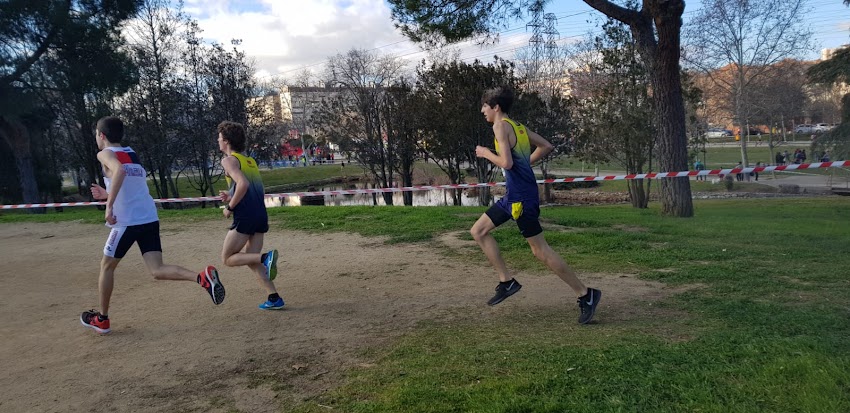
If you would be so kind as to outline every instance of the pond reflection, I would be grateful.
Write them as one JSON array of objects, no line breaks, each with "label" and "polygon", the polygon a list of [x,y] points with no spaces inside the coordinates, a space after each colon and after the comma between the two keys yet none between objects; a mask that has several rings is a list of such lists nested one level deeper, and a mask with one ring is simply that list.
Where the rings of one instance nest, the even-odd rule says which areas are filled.
[{"label": "pond reflection", "polygon": [[[374,194],[328,195],[317,197],[266,197],[265,202],[267,207],[315,205],[336,206],[368,206],[375,205],[373,198],[377,200],[377,205],[386,205],[382,193]],[[455,190],[432,189],[411,192],[413,197],[413,206],[442,206],[453,205],[451,192]],[[286,191],[289,192],[307,192],[330,191],[357,189],[366,189],[364,184],[350,184],[348,185],[329,185],[312,187],[308,190],[304,189],[297,191]],[[477,189],[458,189],[464,192],[461,196],[461,202],[463,206],[478,206]],[[404,206],[403,192],[394,192],[392,197],[394,206]],[[500,198],[496,195],[495,199]]]}]

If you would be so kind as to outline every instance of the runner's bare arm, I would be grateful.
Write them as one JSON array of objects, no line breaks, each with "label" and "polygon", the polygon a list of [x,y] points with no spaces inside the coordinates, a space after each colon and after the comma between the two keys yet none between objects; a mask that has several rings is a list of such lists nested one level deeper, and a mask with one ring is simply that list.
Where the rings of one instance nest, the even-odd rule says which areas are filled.
[{"label": "runner's bare arm", "polygon": [[552,144],[538,134],[532,131],[528,130],[528,134],[530,143],[536,147],[536,148],[530,157],[530,161],[532,165],[539,161],[545,157],[553,151],[554,147]]},{"label": "runner's bare arm", "polygon": [[109,150],[103,150],[98,153],[97,157],[100,162],[107,170],[111,182],[106,201],[106,221],[111,224],[116,224],[117,218],[112,215],[113,206],[125,178],[125,171],[123,166],[114,153]]},{"label": "runner's bare arm", "polygon": [[221,162],[226,174],[235,182],[235,190],[228,200],[228,204],[232,209],[236,207],[247,192],[247,179],[242,171],[241,171],[238,159],[232,156],[229,156],[224,158]]},{"label": "runner's bare arm", "polygon": [[513,160],[510,154],[511,153],[510,149],[512,146],[509,140],[506,127],[511,127],[505,122],[496,122],[493,127],[494,133],[499,146],[502,150],[497,155],[485,147],[479,146],[476,147],[476,156],[485,158],[497,166],[506,169],[511,169],[513,165]]}]

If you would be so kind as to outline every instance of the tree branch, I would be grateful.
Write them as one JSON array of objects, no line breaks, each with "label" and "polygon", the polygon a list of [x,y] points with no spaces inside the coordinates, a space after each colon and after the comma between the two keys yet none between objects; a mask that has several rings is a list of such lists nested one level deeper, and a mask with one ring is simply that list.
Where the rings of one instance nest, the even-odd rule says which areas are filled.
[{"label": "tree branch", "polygon": [[640,19],[640,13],[636,11],[617,5],[607,0],[582,0],[587,4],[596,10],[601,12],[607,16],[617,20],[630,26]]},{"label": "tree branch", "polygon": [[54,24],[51,28],[50,32],[45,36],[43,41],[30,57],[25,60],[21,65],[16,68],[14,72],[1,78],[0,79],[0,85],[5,85],[7,86],[16,81],[19,81],[22,76],[32,67],[51,46],[58,32],[58,28]]}]

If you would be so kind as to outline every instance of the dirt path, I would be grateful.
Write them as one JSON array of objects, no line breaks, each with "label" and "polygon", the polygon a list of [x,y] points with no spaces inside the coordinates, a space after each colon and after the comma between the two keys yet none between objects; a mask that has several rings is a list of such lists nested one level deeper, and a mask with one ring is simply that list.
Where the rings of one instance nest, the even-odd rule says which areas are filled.
[{"label": "dirt path", "polygon": [[[0,326],[0,364],[0,412],[196,411],[275,411],[336,386],[345,370],[371,361],[363,350],[383,347],[421,321],[456,317],[495,317],[501,312],[535,308],[550,309],[555,316],[577,317],[568,289],[556,277],[521,274],[525,287],[521,293],[493,309],[485,306],[496,280],[479,253],[473,266],[446,257],[427,245],[386,246],[380,240],[348,234],[312,234],[272,231],[265,242],[282,250],[282,270],[277,282],[288,305],[284,312],[264,312],[255,308],[265,297],[246,269],[220,268],[228,296],[222,305],[214,306],[204,291],[192,283],[156,282],[146,273],[135,246],[118,269],[110,314],[113,332],[103,337],[79,325],[79,312],[97,306],[97,269],[107,231],[103,226],[74,223],[0,225],[0,260],[3,264],[0,304],[5,320]],[[163,223],[163,244],[166,261],[199,270],[207,263],[216,264],[224,232],[223,225]],[[606,293],[597,318],[612,324],[630,317],[632,301],[658,296],[658,285],[623,275],[585,275],[588,284],[601,287]],[[474,251],[474,245],[449,233],[440,238],[448,247]]]}]

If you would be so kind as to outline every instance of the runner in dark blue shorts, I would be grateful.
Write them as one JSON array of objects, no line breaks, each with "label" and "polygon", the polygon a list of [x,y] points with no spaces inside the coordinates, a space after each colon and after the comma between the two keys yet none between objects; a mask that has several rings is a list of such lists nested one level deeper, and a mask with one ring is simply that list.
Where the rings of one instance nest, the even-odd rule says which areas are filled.
[{"label": "runner in dark blue shorts", "polygon": [[253,270],[259,284],[268,292],[268,299],[259,305],[260,310],[278,310],[284,307],[284,301],[280,296],[273,281],[277,275],[278,250],[274,249],[262,254],[264,235],[269,230],[268,217],[264,201],[264,188],[257,163],[253,158],[243,155],[246,140],[244,127],[239,123],[224,121],[218,125],[219,135],[218,139],[219,149],[226,155],[221,161],[230,190],[220,192],[225,208],[223,212],[225,217],[233,216],[233,222],[225,238],[222,250],[222,261],[229,266],[247,266]]},{"label": "runner in dark blue shorts", "polygon": [[511,219],[516,221],[520,231],[531,247],[533,254],[570,286],[578,297],[578,305],[580,310],[579,323],[586,324],[593,319],[602,291],[586,287],[578,278],[576,274],[548,244],[543,235],[539,220],[540,213],[538,188],[532,165],[550,153],[554,147],[548,141],[507,116],[514,101],[514,92],[505,86],[487,91],[482,98],[482,112],[488,122],[493,124],[495,152],[483,146],[476,146],[476,156],[486,159],[503,169],[506,180],[506,194],[477,220],[470,232],[498,273],[500,280],[494,296],[488,301],[488,305],[495,305],[519,291],[522,286],[511,276],[501,255],[495,239],[489,232]]}]

